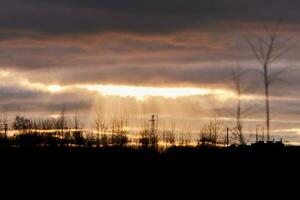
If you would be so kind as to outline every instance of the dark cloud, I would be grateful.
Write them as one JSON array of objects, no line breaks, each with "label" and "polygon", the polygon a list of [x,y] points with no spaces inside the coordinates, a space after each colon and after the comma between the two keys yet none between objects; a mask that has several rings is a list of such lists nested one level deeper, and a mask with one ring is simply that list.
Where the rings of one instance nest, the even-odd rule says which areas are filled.
[{"label": "dark cloud", "polygon": [[9,46],[0,46],[0,66],[9,66],[13,68],[17,68],[25,70],[41,68],[46,68],[60,66],[64,61],[66,57],[71,56],[71,57],[79,54],[83,54],[84,50],[79,48],[73,47],[65,47],[52,45],[42,46],[29,46],[25,47]]},{"label": "dark cloud", "polygon": [[31,102],[10,102],[2,104],[3,107],[13,113],[15,112],[20,114],[23,113],[31,114],[35,113],[42,112],[50,114],[51,112],[54,113],[59,113],[63,108],[67,109],[68,112],[72,113],[76,110],[79,112],[84,112],[88,111],[92,107],[91,106],[90,102],[83,101],[73,102],[67,102],[69,101],[63,102],[41,102],[37,101],[33,103]]},{"label": "dark cloud", "polygon": [[271,0],[261,1],[257,0],[251,1],[229,0],[204,0],[200,1],[196,0],[155,0],[151,1],[143,0],[87,0],[83,1],[71,0],[2,0],[0,11],[0,29],[2,33],[2,37],[17,36],[21,33],[9,34],[4,31],[17,30],[30,36],[37,32],[43,34],[54,34],[100,32],[114,31],[144,33],[167,33],[189,29],[195,29],[211,27],[216,23],[231,22],[237,22],[272,20],[277,19],[281,12],[286,14],[286,21],[298,21],[300,16],[297,8],[300,6],[299,0]]},{"label": "dark cloud", "polygon": [[45,94],[42,92],[28,89],[20,87],[14,86],[0,86],[0,100],[1,102],[14,101],[19,101],[34,100],[34,99],[43,97]]},{"label": "dark cloud", "polygon": [[80,90],[80,89],[67,90],[62,92],[53,93],[39,90],[35,89],[31,89],[21,86],[0,86],[0,105],[6,107],[11,113],[16,111],[21,112],[40,112],[38,111],[58,112],[65,105],[67,109],[72,111],[76,110],[85,111],[91,108],[95,94],[95,93]]}]

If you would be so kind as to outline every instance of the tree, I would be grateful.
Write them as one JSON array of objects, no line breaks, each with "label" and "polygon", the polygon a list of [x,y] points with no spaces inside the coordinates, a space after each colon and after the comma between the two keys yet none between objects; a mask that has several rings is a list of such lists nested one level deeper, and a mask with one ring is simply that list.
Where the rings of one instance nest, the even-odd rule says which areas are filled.
[{"label": "tree", "polygon": [[0,125],[2,129],[3,131],[4,129],[4,138],[5,142],[7,138],[8,124],[8,119],[7,108],[3,107],[1,114],[1,125]]},{"label": "tree", "polygon": [[[106,133],[107,129],[108,129],[105,118],[104,117],[101,112],[102,111],[98,111],[95,115],[94,122],[94,127],[96,128],[97,134],[97,145],[99,148],[100,142],[103,146],[107,146],[108,142],[108,139]],[[101,139],[100,137],[101,135]]]},{"label": "tree", "polygon": [[252,38],[246,37],[246,41],[255,57],[261,66],[261,70],[258,71],[263,77],[264,85],[265,107],[266,118],[267,138],[268,142],[270,139],[270,119],[271,121],[270,115],[271,111],[270,110],[270,85],[276,80],[280,80],[280,75],[286,71],[286,69],[281,70],[276,72],[272,72],[271,69],[273,65],[272,64],[285,54],[289,50],[290,46],[290,38],[285,39],[281,38],[279,32],[282,20],[281,17],[278,22],[271,29],[265,28],[266,33],[263,37],[259,36],[255,36]]},{"label": "tree", "polygon": [[175,121],[172,120],[169,128],[164,127],[162,131],[162,139],[163,143],[167,146],[169,145],[171,146],[175,145],[176,141],[176,134],[175,136],[176,125]]},{"label": "tree", "polygon": [[74,119],[74,128],[75,130],[79,129],[79,121],[77,113],[77,109],[75,112]]},{"label": "tree", "polygon": [[140,135],[139,142],[141,144],[142,148],[149,148],[149,147],[154,149],[157,148],[158,142],[158,138],[157,134],[153,134],[153,130],[148,120],[142,120],[141,123],[141,130],[139,131]]},{"label": "tree", "polygon": [[125,145],[129,142],[128,135],[127,137],[128,132],[126,129],[126,128],[128,125],[128,120],[127,118],[119,117],[113,117],[111,120],[111,134],[112,132],[111,139],[111,144],[115,146],[122,147],[127,146]]},{"label": "tree", "polygon": [[237,99],[236,116],[236,120],[234,129],[232,131],[234,138],[235,139],[241,144],[245,144],[245,138],[243,132],[242,117],[241,119],[242,109],[242,95],[243,93],[241,85],[241,78],[245,73],[246,72],[241,72],[240,66],[238,65],[235,70],[232,71],[232,76],[236,93],[237,95]]},{"label": "tree", "polygon": [[30,119],[24,117],[18,116],[17,115],[12,125],[13,129],[16,130],[17,130],[25,132],[26,130],[30,130],[32,127],[32,123]]},{"label": "tree", "polygon": [[62,133],[63,133],[63,132],[67,127],[68,126],[65,114],[66,112],[65,104],[62,108],[61,113],[58,119],[57,124],[57,129],[60,129]]},{"label": "tree", "polygon": [[200,136],[198,140],[198,145],[204,146],[205,145],[213,146],[217,146],[218,142],[219,142],[221,133],[223,126],[223,122],[216,118],[215,119],[210,121],[202,126],[200,132]]}]

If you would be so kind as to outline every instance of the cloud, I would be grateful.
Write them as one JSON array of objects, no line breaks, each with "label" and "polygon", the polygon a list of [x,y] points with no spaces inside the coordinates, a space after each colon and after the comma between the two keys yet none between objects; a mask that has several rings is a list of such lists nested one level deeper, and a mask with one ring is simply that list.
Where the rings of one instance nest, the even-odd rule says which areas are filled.
[{"label": "cloud", "polygon": [[[232,89],[231,78],[231,73],[238,63],[245,69],[253,68],[260,69],[257,62],[241,37],[237,37],[237,34],[230,34],[226,33],[214,36],[207,32],[182,32],[165,36],[145,36],[133,34],[110,33],[99,35],[88,35],[72,37],[61,36],[48,39],[44,41],[33,39],[16,39],[2,42],[0,46],[0,68],[12,71],[33,82],[64,85],[81,84],[111,84],[171,86],[194,86],[214,88],[222,87]],[[294,95],[292,91],[298,87],[298,71],[291,73],[287,73],[285,78],[295,85],[293,90],[281,82],[272,86],[272,95],[281,95],[281,89],[285,86],[287,95]],[[248,73],[244,83],[247,87],[258,88],[251,93],[262,94],[262,78],[256,73]],[[275,71],[283,67],[299,62],[296,52],[292,51],[287,53],[278,63],[274,63]]]},{"label": "cloud", "polygon": [[44,93],[39,91],[36,91],[24,88],[13,86],[0,86],[0,102],[5,102],[18,101],[22,101],[31,100],[36,98],[40,98],[44,96]]},{"label": "cloud", "polygon": [[[300,5],[298,0],[289,0],[285,1],[277,0],[267,0],[262,2],[258,0],[250,1],[224,0],[204,0],[200,1],[196,0],[166,0],[162,1],[156,0],[151,1],[143,0],[104,0],[100,1],[92,0],[83,1],[55,0],[2,0],[0,11],[0,30],[4,31],[1,35],[3,38],[20,36],[22,33],[30,37],[43,37],[44,33],[48,35],[101,32],[126,32],[146,34],[166,34],[183,30],[215,28],[214,24],[218,23],[221,30],[227,27],[220,25],[225,22],[235,22],[268,21],[276,19],[281,13],[287,13],[286,20],[292,22],[299,20],[299,13],[297,9]],[[15,35],[5,31],[13,31],[18,30]]]},{"label": "cloud", "polygon": [[20,85],[18,82],[14,81],[13,84],[2,84],[0,87],[0,103],[1,107],[5,107],[7,109],[11,112],[26,112],[30,113],[35,112],[58,112],[65,104],[68,109],[73,111],[77,109],[81,111],[85,111],[90,109],[92,105],[95,94],[86,90],[75,89],[69,90],[68,89],[61,92],[55,92],[55,93],[37,88],[31,88],[24,85]]}]

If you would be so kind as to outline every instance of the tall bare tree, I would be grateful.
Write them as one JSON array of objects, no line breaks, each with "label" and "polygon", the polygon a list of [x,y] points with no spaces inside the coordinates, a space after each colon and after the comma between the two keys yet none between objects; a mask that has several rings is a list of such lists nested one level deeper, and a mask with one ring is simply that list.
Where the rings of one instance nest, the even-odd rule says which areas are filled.
[{"label": "tall bare tree", "polygon": [[206,145],[217,146],[220,141],[221,137],[221,133],[223,126],[223,121],[220,120],[216,118],[214,120],[210,120],[207,124],[204,124],[201,128],[200,132],[200,136],[198,140],[198,145]]},{"label": "tall bare tree", "polygon": [[74,121],[74,128],[75,130],[79,129],[79,121],[78,117],[77,110],[75,110]]},{"label": "tall bare tree", "polygon": [[2,109],[1,116],[1,125],[0,125],[4,131],[4,137],[5,141],[7,139],[8,123],[8,112],[7,108],[3,107]]},{"label": "tall bare tree", "polygon": [[61,131],[62,136],[64,131],[64,130],[68,128],[68,123],[66,117],[66,106],[64,105],[63,104],[60,115],[57,122],[57,129],[60,129]]},{"label": "tall bare tree", "polygon": [[245,72],[241,72],[241,67],[238,65],[235,70],[232,71],[232,76],[236,93],[237,94],[237,98],[236,117],[236,123],[233,132],[234,137],[238,140],[240,144],[245,144],[245,139],[242,128],[242,121],[241,117],[242,113],[242,93],[241,82],[241,78],[244,73]]},{"label": "tall bare tree", "polygon": [[107,133],[108,127],[108,125],[105,118],[103,114],[103,111],[99,108],[98,108],[95,113],[94,118],[93,126],[96,130],[97,131],[96,134],[97,138],[96,139],[96,143],[99,148],[100,144],[100,143],[105,146],[107,145],[108,141]]},{"label": "tall bare tree", "polygon": [[263,36],[255,36],[251,38],[246,37],[246,41],[251,49],[258,62],[260,63],[261,67],[260,73],[262,74],[264,82],[265,104],[266,122],[267,136],[267,140],[270,141],[270,119],[271,121],[270,114],[270,85],[277,79],[279,79],[279,76],[286,70],[281,70],[276,72],[272,72],[271,69],[273,65],[272,64],[286,53],[291,47],[290,42],[290,38],[285,39],[281,37],[280,33],[280,29],[282,22],[282,18],[280,18],[276,24],[269,30],[265,25],[264,27],[266,34]]}]

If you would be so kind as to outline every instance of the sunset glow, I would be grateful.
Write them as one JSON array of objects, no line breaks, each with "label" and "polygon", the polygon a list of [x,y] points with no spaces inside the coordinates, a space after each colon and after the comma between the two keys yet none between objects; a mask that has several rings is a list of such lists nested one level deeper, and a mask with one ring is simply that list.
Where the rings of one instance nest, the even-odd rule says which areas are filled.
[{"label": "sunset glow", "polygon": [[64,88],[58,85],[51,85],[46,88],[51,92],[58,92],[62,90]]},{"label": "sunset glow", "polygon": [[132,97],[134,97],[142,101],[145,97],[154,96],[170,98],[174,98],[186,96],[205,95],[211,94],[213,92],[209,89],[193,88],[179,88],[157,87],[144,87],[132,86],[112,85],[90,85],[86,86],[78,86],[85,89],[86,89],[90,91],[95,91],[100,93],[104,95],[111,96]]}]

